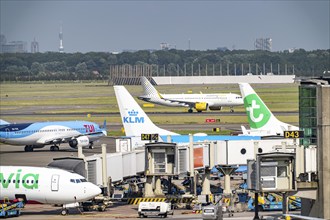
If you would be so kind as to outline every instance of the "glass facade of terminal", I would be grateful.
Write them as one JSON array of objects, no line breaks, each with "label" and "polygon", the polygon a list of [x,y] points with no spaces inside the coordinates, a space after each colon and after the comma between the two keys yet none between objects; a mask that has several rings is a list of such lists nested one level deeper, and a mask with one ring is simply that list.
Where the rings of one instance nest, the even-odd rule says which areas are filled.
[{"label": "glass facade of terminal", "polygon": [[315,85],[307,84],[302,84],[299,88],[299,124],[300,130],[304,130],[304,137],[301,141],[301,145],[304,145],[306,148],[310,145],[317,145],[317,96],[316,92],[317,88]]}]

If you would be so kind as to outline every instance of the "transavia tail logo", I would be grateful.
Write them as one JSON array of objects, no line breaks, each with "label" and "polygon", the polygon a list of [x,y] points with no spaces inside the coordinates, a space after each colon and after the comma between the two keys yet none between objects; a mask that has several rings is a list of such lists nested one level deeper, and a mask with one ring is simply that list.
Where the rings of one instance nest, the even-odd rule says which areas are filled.
[{"label": "transavia tail logo", "polygon": [[246,96],[244,100],[244,105],[246,108],[249,123],[251,128],[260,128],[264,126],[269,120],[270,118],[270,114],[268,110],[264,105],[260,99],[256,94],[251,94],[247,96]]},{"label": "transavia tail logo", "polygon": [[132,110],[130,111],[128,111],[128,115],[130,116],[126,117],[123,117],[123,122],[126,123],[144,123],[144,117],[138,117],[138,111]]}]

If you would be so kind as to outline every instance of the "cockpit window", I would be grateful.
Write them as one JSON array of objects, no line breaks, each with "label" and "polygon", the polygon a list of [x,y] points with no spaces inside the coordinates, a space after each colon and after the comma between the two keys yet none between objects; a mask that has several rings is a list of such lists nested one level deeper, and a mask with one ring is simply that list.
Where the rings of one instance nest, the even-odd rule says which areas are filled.
[{"label": "cockpit window", "polygon": [[87,180],[85,179],[70,179],[70,182],[74,183],[78,183],[87,182]]}]

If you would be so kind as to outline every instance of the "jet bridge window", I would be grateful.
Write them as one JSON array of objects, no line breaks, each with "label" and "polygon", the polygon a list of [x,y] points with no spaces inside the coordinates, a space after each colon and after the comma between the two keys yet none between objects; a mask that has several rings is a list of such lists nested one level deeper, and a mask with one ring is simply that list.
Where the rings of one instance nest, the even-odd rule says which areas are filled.
[{"label": "jet bridge window", "polygon": [[277,169],[277,177],[287,177],[287,167],[285,166],[278,166]]}]

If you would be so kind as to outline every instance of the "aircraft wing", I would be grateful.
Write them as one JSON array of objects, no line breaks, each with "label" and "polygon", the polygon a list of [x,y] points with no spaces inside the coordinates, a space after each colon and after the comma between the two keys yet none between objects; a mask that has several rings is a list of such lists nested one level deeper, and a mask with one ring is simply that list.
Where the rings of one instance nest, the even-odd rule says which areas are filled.
[{"label": "aircraft wing", "polygon": [[101,132],[95,132],[83,134],[71,135],[61,135],[45,136],[41,138],[37,141],[38,144],[42,144],[45,145],[55,143],[66,143],[73,139],[83,136],[87,136],[94,135],[104,134],[104,133],[100,131]]},{"label": "aircraft wing", "polygon": [[164,98],[162,98],[163,100],[174,104],[180,104],[186,107],[194,108],[196,103],[197,102],[192,102],[179,100]]}]

